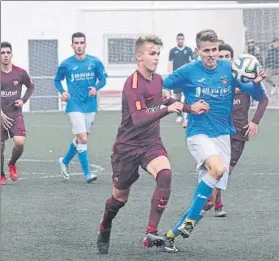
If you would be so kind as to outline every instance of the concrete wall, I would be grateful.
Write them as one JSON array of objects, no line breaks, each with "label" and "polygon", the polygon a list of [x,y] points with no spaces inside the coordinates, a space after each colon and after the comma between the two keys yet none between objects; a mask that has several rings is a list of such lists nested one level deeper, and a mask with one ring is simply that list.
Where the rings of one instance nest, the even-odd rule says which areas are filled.
[{"label": "concrete wall", "polygon": [[[169,11],[121,12],[84,12],[77,10],[82,6],[123,6],[132,5],[140,6],[187,5],[195,3],[207,5],[211,5],[215,2],[189,1],[182,2],[176,1],[169,2],[157,1],[135,1],[131,2],[121,1],[109,1],[101,2],[97,1],[49,2],[51,1],[33,2],[29,1],[19,2],[1,2],[2,8],[1,12],[2,20],[2,27],[1,38],[12,43],[14,51],[14,63],[28,69],[28,39],[58,39],[59,45],[59,62],[72,54],[71,43],[71,34],[76,31],[83,31],[88,37],[88,53],[98,56],[106,65],[106,45],[104,39],[104,35],[108,34],[121,35],[131,34],[154,33],[160,35],[164,42],[164,46],[158,70],[158,72],[163,74],[167,73],[168,53],[170,48],[174,47],[176,43],[175,39],[177,32],[184,32],[186,39],[186,44],[194,48],[195,46],[195,36],[198,31],[207,28],[211,28],[217,31],[220,38],[231,44],[235,49],[236,54],[240,53],[243,47],[244,33],[242,14],[242,10],[221,10]],[[111,68],[107,67],[108,75],[115,76],[127,75],[133,71],[134,67],[122,68]],[[121,90],[124,78],[110,78],[107,87],[108,90]],[[224,2],[233,3],[236,1],[221,1]]]}]

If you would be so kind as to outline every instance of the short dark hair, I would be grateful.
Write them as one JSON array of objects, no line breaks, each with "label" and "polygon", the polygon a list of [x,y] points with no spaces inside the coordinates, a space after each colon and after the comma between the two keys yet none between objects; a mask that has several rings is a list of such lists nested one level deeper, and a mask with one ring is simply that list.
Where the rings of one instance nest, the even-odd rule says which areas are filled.
[{"label": "short dark hair", "polygon": [[176,37],[176,38],[180,37],[184,37],[184,34],[182,33],[178,33]]},{"label": "short dark hair", "polygon": [[152,43],[156,45],[158,45],[162,47],[163,46],[163,42],[162,41],[158,36],[150,34],[145,35],[141,36],[135,41],[135,51],[138,52],[141,47],[146,43]]},{"label": "short dark hair", "polygon": [[72,44],[74,39],[75,38],[79,38],[84,37],[85,41],[86,39],[86,37],[84,33],[80,32],[75,32],[77,33],[73,33],[72,36]]},{"label": "short dark hair", "polygon": [[11,43],[4,41],[5,42],[1,42],[1,48],[10,48],[11,52],[12,51],[12,47]]},{"label": "short dark hair", "polygon": [[196,44],[198,48],[200,44],[200,42],[205,42],[218,43],[219,40],[217,34],[214,30],[210,29],[205,29],[207,30],[203,30],[198,33],[197,32],[196,39]]},{"label": "short dark hair", "polygon": [[219,47],[219,51],[229,51],[231,54],[231,58],[235,57],[234,56],[234,50],[233,49],[229,44],[223,43],[224,44],[220,44]]}]

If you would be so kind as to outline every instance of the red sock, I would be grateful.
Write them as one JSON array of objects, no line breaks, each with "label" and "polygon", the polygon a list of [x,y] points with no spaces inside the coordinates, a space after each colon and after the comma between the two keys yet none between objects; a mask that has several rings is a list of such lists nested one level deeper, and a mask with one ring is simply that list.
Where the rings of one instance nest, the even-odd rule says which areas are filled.
[{"label": "red sock", "polygon": [[111,227],[112,221],[116,216],[119,211],[119,209],[123,207],[125,204],[125,202],[123,202],[119,201],[112,196],[106,201],[104,216],[103,217],[103,222],[102,224],[105,229]]},{"label": "red sock", "polygon": [[157,179],[156,177],[157,183],[156,187],[154,190],[153,195],[151,201],[151,209],[149,217],[149,221],[147,229],[147,233],[157,232],[157,228],[164,210],[167,206],[171,191],[170,189],[171,185],[171,171],[166,169],[163,170],[161,170],[157,175]]}]

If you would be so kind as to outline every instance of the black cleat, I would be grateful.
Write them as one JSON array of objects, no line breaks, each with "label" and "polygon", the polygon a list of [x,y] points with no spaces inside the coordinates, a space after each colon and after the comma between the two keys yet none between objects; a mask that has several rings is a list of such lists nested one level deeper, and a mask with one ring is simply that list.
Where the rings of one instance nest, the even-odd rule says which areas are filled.
[{"label": "black cleat", "polygon": [[161,236],[157,233],[159,232],[154,232],[150,233],[146,233],[146,235],[144,239],[143,238],[143,243],[144,247],[152,247],[154,246],[159,247],[163,247],[165,243],[164,237]]},{"label": "black cleat", "polygon": [[173,238],[167,237],[167,234],[164,236],[165,242],[164,248],[165,252],[172,253],[178,252],[178,250],[175,245],[174,242],[175,244],[175,239]]},{"label": "black cleat", "polygon": [[106,230],[103,226],[103,222],[102,221],[100,227],[98,231],[97,242],[97,247],[99,254],[107,254],[109,249],[110,243],[111,228],[106,228]]},{"label": "black cleat", "polygon": [[186,221],[177,229],[179,230],[182,237],[185,238],[189,238],[192,232],[194,227],[192,223],[193,222],[186,222]]}]

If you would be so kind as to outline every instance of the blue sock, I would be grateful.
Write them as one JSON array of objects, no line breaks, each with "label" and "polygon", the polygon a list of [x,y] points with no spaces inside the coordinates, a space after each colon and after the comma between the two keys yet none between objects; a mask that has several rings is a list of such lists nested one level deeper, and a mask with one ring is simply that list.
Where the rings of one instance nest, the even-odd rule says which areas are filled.
[{"label": "blue sock", "polygon": [[79,160],[83,171],[84,175],[87,176],[90,174],[89,162],[88,159],[87,144],[77,144],[77,148]]},{"label": "blue sock", "polygon": [[174,237],[177,237],[180,233],[177,229],[182,225],[186,218],[188,218],[196,222],[200,220],[200,214],[204,206],[211,195],[214,187],[215,187],[218,182],[218,181],[213,178],[210,174],[206,174],[202,179],[198,185],[193,198],[192,203],[190,207],[172,229],[170,234],[173,234]]},{"label": "blue sock", "polygon": [[68,166],[70,162],[76,154],[77,152],[77,148],[76,148],[77,146],[75,138],[70,145],[66,155],[65,155],[63,159],[63,163],[67,166]]},{"label": "blue sock", "polygon": [[174,237],[176,237],[180,235],[180,231],[178,229],[183,223],[185,220],[188,214],[188,212],[185,212],[185,213],[181,218],[175,225],[171,230],[173,234]]},{"label": "blue sock", "polygon": [[192,203],[188,211],[188,214],[186,218],[188,218],[196,222],[199,218],[199,216],[204,206],[211,195],[214,187],[215,187],[219,180],[215,180],[210,174],[206,174],[201,180],[197,187],[195,194],[193,198]]},{"label": "blue sock", "polygon": [[[179,221],[176,224],[171,230],[175,238],[176,237],[180,235],[180,231],[178,229],[184,222],[188,215],[188,211],[186,211]],[[193,198],[195,198],[197,194],[197,190],[196,190]]]}]

